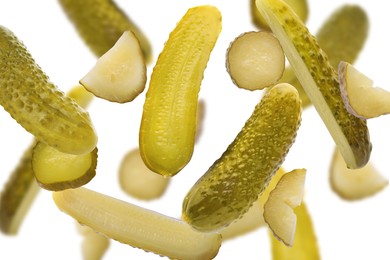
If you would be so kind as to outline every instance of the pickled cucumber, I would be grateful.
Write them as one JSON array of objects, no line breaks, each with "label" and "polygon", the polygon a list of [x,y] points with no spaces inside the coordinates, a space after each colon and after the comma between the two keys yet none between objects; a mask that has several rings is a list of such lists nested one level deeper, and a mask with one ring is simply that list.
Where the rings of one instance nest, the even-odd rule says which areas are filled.
[{"label": "pickled cucumber", "polygon": [[265,95],[252,114],[241,131],[223,154],[196,183],[187,194],[183,202],[182,219],[198,230],[207,232],[220,230],[242,216],[258,198],[267,186],[271,178],[280,166],[294,141],[301,119],[301,102],[295,88],[288,84],[280,84],[275,86]]},{"label": "pickled cucumber", "polygon": [[80,36],[95,55],[99,57],[108,51],[115,43],[125,31],[130,30],[135,34],[139,42],[147,62],[151,59],[151,45],[145,35],[133,21],[119,8],[113,0],[58,0],[61,6],[71,22],[73,23]]},{"label": "pickled cucumber", "polygon": [[35,142],[24,152],[24,153],[17,166],[11,174],[0,195],[0,230],[4,233],[10,235],[16,235],[27,213],[40,189],[35,180],[31,164],[32,152]]},{"label": "pickled cucumber", "polygon": [[32,133],[38,140],[43,142],[64,153],[77,154],[82,154],[90,152],[95,148],[97,141],[97,137],[88,114],[70,98],[60,91],[53,85],[35,62],[24,46],[11,31],[4,27],[0,27],[0,103],[4,108],[14,119],[28,131]]},{"label": "pickled cucumber", "polygon": [[[292,7],[292,8],[304,23],[307,21],[309,13],[309,8],[307,0],[285,0],[285,1],[288,5]],[[267,22],[259,11],[257,10],[256,5],[256,0],[250,0],[250,8],[252,20],[252,23],[258,27],[260,29],[266,30],[270,30],[269,26]]]},{"label": "pickled cucumber", "polygon": [[53,193],[53,198],[58,208],[77,220],[79,223],[84,224],[96,231],[110,238],[118,241],[162,256],[166,256],[172,259],[195,259],[204,260],[213,259],[218,253],[221,243],[221,235],[216,233],[205,234],[194,230],[184,222],[158,213],[111,197],[85,188],[77,188]]},{"label": "pickled cucumber", "polygon": [[330,64],[326,55],[317,42],[296,14],[291,9],[287,4],[280,0],[257,0],[256,4],[259,10],[267,20],[272,30],[280,42],[290,63],[294,70],[305,91],[323,120],[340,151],[349,168],[359,168],[364,166],[368,161],[370,157],[372,147],[367,126],[366,121],[355,117],[346,110],[341,95],[337,73],[334,68]]},{"label": "pickled cucumber", "polygon": [[[327,55],[330,63],[337,71],[340,61],[345,61],[350,63],[354,63],[363,47],[368,36],[369,22],[366,12],[359,6],[346,4],[335,10],[325,22],[317,33],[316,36],[318,43]],[[279,82],[287,82],[296,87],[300,94],[303,107],[311,106],[311,101],[307,96],[301,85],[296,77],[292,67],[287,67],[283,76]]]},{"label": "pickled cucumber", "polygon": [[171,34],[162,52],[159,57],[152,73],[149,88],[146,95],[140,130],[139,145],[142,157],[146,165],[153,171],[165,176],[173,176],[183,168],[189,161],[193,153],[196,129],[198,94],[203,76],[209,57],[221,30],[221,15],[218,9],[212,6],[205,5],[191,8],[185,14]]}]

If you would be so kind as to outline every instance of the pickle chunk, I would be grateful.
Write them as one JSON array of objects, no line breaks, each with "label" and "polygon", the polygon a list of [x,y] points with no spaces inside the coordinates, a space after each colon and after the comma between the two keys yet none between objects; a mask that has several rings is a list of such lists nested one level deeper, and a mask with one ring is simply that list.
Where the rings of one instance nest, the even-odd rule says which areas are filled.
[{"label": "pickle chunk", "polygon": [[295,88],[288,84],[280,84],[275,86],[264,96],[243,128],[221,157],[208,170],[189,191],[184,200],[182,218],[194,228],[200,231],[218,231],[242,216],[258,198],[267,186],[271,178],[279,168],[294,141],[301,119],[301,102]]},{"label": "pickle chunk", "polygon": [[71,98],[67,97],[53,85],[35,62],[24,46],[14,35],[11,31],[4,27],[0,27],[0,103],[4,108],[16,121],[39,140],[60,151],[65,153],[76,154],[82,154],[90,152],[96,147],[97,137],[88,113],[74,102]]}]

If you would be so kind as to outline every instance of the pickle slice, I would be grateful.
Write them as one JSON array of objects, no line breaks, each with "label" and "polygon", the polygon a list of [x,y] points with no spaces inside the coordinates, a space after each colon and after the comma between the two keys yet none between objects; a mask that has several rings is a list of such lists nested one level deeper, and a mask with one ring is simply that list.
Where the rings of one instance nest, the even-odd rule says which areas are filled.
[{"label": "pickle slice", "polygon": [[130,30],[135,34],[139,42],[146,60],[147,62],[151,60],[151,45],[145,35],[133,21],[118,7],[114,1],[110,0],[58,0],[61,6],[69,19],[74,25],[77,31],[86,44],[97,57],[100,57],[110,49],[124,32]]},{"label": "pickle slice", "polygon": [[294,213],[294,209],[300,205],[302,201],[304,192],[304,188],[306,173],[306,169],[297,169],[283,175],[276,186],[271,192],[264,206],[264,219],[276,237],[288,246],[292,246],[293,244],[295,234],[297,218],[296,214]]},{"label": "pickle slice", "polygon": [[342,60],[339,65],[339,72],[340,88],[344,104],[349,112],[359,118],[368,119],[390,114],[390,92],[382,88],[374,86],[374,81],[358,70],[352,65]]},{"label": "pickle slice", "polygon": [[301,119],[301,102],[295,88],[288,84],[280,84],[273,87],[263,98],[257,106],[241,131],[223,154],[196,183],[187,194],[183,202],[182,219],[198,230],[207,232],[220,230],[241,217],[257,199],[267,186],[271,178],[280,166],[294,141]]},{"label": "pickle slice", "polygon": [[129,195],[134,197],[138,199],[146,200],[150,200],[158,198],[163,195],[169,183],[170,179],[156,173],[147,168],[142,159],[139,149],[134,149],[127,153],[122,160],[119,170],[119,180],[120,186],[124,192]]},{"label": "pickle slice", "polygon": [[[335,10],[325,22],[317,33],[316,36],[318,43],[327,55],[330,63],[337,71],[340,61],[345,61],[350,63],[354,63],[363,47],[368,35],[369,23],[366,12],[359,6],[346,4]],[[288,66],[286,68],[282,78],[279,82],[286,82],[296,87],[302,100],[303,107],[311,106],[311,101],[307,96],[301,85],[296,77],[292,67]]]},{"label": "pickle slice", "polygon": [[179,172],[191,159],[194,148],[196,130],[198,94],[203,76],[209,57],[221,30],[221,15],[218,9],[212,6],[207,5],[190,8],[170,35],[168,40],[158,59],[151,76],[151,80],[144,105],[139,138],[139,145],[142,157],[146,165],[153,171],[165,176],[172,176]]},{"label": "pickle slice", "polygon": [[293,209],[297,217],[297,221],[294,239],[294,243],[290,248],[276,238],[275,237],[272,232],[268,232],[271,240],[272,254],[272,259],[275,260],[319,260],[321,259],[318,245],[317,240],[311,219],[309,212],[308,212],[306,204],[302,201],[301,205]]},{"label": "pickle slice", "polygon": [[318,44],[314,36],[312,36],[305,26],[287,4],[280,0],[257,0],[257,7],[267,20],[269,24],[282,46],[288,59],[304,89],[327,127],[349,168],[359,168],[364,166],[368,161],[370,157],[372,146],[370,142],[369,133],[367,126],[366,121],[358,118],[349,113],[344,106],[340,91],[337,73],[334,68],[330,65],[326,55]]},{"label": "pickle slice", "polygon": [[272,33],[261,31],[259,32],[247,32],[240,35],[231,42],[226,54],[226,68],[233,82],[237,87],[249,90],[259,90],[274,85],[281,77],[285,68],[285,58],[283,50],[278,41]]},{"label": "pickle slice", "polygon": [[210,233],[208,234],[195,231],[188,225],[181,221],[135,205],[83,188],[77,188],[53,193],[53,198],[58,208],[74,218],[79,222],[88,226],[96,231],[122,243],[125,243],[141,249],[174,259],[213,259],[218,253],[221,243],[221,235],[216,233]]},{"label": "pickle slice", "polygon": [[35,177],[41,187],[50,190],[60,190],[79,187],[89,182],[96,174],[97,158],[97,147],[92,152],[81,155],[77,155],[62,153],[55,149],[43,143],[38,142],[33,149],[32,166]]},{"label": "pickle slice", "polygon": [[67,97],[53,85],[35,62],[24,46],[14,35],[11,31],[4,27],[0,27],[0,71],[0,103],[4,108],[16,121],[39,140],[65,153],[76,154],[82,154],[90,152],[96,147],[97,137],[89,116],[87,112],[79,106],[71,99]]},{"label": "pickle slice", "polygon": [[370,161],[365,167],[352,170],[347,168],[340,154],[335,148],[329,172],[329,179],[332,190],[340,197],[345,200],[352,201],[364,199],[374,195],[383,190],[389,184],[389,180],[378,171]]}]

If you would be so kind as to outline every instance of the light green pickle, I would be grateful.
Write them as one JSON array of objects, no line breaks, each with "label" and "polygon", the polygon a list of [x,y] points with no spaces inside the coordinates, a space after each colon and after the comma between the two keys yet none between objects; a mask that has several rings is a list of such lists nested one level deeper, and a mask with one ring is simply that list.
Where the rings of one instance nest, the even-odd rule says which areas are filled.
[{"label": "light green pickle", "polygon": [[59,2],[69,19],[73,24],[81,37],[94,54],[98,57],[102,56],[105,53],[111,48],[125,31],[131,30],[135,35],[139,41],[140,45],[145,57],[146,62],[151,60],[152,51],[150,42],[145,35],[133,21],[111,0],[59,0]]},{"label": "light green pickle", "polygon": [[217,231],[227,226],[242,216],[258,198],[267,186],[271,178],[280,166],[294,141],[301,119],[301,102],[295,88],[288,84],[283,83],[272,88],[259,103],[241,131],[223,154],[196,183],[184,198],[182,218],[194,228],[200,231],[207,232]]},{"label": "light green pickle", "polygon": [[[338,9],[327,19],[318,32],[316,36],[318,43],[327,55],[330,63],[336,70],[340,61],[345,61],[349,63],[354,63],[363,47],[368,35],[369,25],[369,21],[366,12],[360,6],[347,4]],[[311,102],[295,75],[294,71],[291,67],[287,67],[282,78],[279,82],[287,82],[296,87],[301,96],[303,108],[311,105]]]},{"label": "light green pickle", "polygon": [[280,42],[290,63],[294,70],[306,93],[312,102],[328,129],[343,157],[348,167],[353,169],[363,167],[368,161],[370,157],[372,147],[367,126],[366,121],[358,118],[349,113],[346,109],[341,96],[337,72],[329,62],[326,54],[320,47],[316,39],[308,30],[296,14],[281,0],[257,0],[256,2],[258,9],[266,18],[273,32]]},{"label": "light green pickle", "polygon": [[74,100],[66,96],[54,85],[50,82],[48,78],[41,69],[35,62],[25,47],[14,35],[11,31],[4,27],[0,27],[0,103],[4,108],[16,121],[39,140],[64,153],[77,154],[82,154],[90,152],[96,147],[97,137],[88,113],[74,102]]}]

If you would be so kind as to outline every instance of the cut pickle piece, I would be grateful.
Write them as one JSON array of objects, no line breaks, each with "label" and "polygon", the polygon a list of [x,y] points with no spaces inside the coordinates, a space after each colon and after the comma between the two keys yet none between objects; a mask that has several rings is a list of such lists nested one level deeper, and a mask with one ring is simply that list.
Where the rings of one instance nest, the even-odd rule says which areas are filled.
[{"label": "cut pickle piece", "polygon": [[275,260],[319,260],[321,259],[318,245],[317,240],[311,219],[307,207],[303,201],[300,206],[293,209],[296,215],[297,221],[294,239],[294,244],[290,247],[287,246],[282,242],[277,239],[271,231],[269,233],[271,241],[272,251],[272,259]]},{"label": "cut pickle piece", "polygon": [[173,176],[186,166],[193,154],[196,130],[198,94],[203,76],[209,57],[221,30],[221,15],[218,9],[212,6],[205,5],[190,8],[177,25],[169,37],[164,48],[159,57],[152,73],[151,78],[144,105],[139,138],[139,145],[142,157],[146,165],[153,171],[165,176]]},{"label": "cut pickle piece", "polygon": [[[340,61],[345,61],[350,63],[354,63],[363,47],[368,36],[369,22],[366,12],[359,6],[346,4],[335,10],[325,22],[317,33],[316,36],[318,43],[323,50],[328,56],[330,64],[337,70]],[[282,78],[279,82],[286,82],[296,87],[302,100],[303,107],[311,106],[311,101],[307,96],[301,85],[296,77],[292,68],[289,66],[286,68]]]},{"label": "cut pickle piece", "polygon": [[101,234],[97,232],[88,226],[77,223],[77,225],[79,232],[83,237],[82,246],[82,251],[83,259],[86,260],[101,260],[108,249],[110,244],[110,239],[104,235]]},{"label": "cut pickle piece", "polygon": [[112,48],[99,58],[95,66],[79,81],[85,88],[96,96],[113,102],[123,103],[132,101],[144,90],[146,82],[146,67],[143,55],[138,42],[134,34],[130,31],[125,31]]},{"label": "cut pickle piece", "polygon": [[288,246],[292,246],[293,244],[296,226],[297,217],[295,214],[293,209],[300,205],[302,201],[304,192],[304,186],[306,173],[306,169],[297,169],[285,174],[279,181],[275,188],[271,192],[267,201],[264,206],[264,219],[276,237]]},{"label": "cut pickle piece", "polygon": [[388,179],[381,175],[370,161],[364,168],[352,170],[347,168],[343,159],[337,149],[335,149],[329,173],[330,179],[331,188],[337,195],[346,200],[360,200],[374,195],[384,189],[389,183]]},{"label": "cut pickle piece", "polygon": [[150,200],[158,198],[162,196],[166,189],[169,183],[170,179],[160,175],[150,170],[144,163],[140,154],[139,149],[134,149],[126,154],[121,163],[119,170],[119,179],[120,185],[123,191],[127,194],[134,197],[138,199],[146,200]]},{"label": "cut pickle piece", "polygon": [[[308,0],[283,0],[290,6],[291,6],[294,11],[300,18],[305,24],[307,20],[309,13],[309,7],[307,1]],[[250,7],[252,22],[255,25],[260,29],[265,30],[270,30],[268,23],[264,18],[262,14],[260,13],[256,7],[256,0],[250,0],[251,2]]]},{"label": "cut pickle piece", "polygon": [[0,103],[9,114],[22,126],[39,140],[65,153],[76,154],[84,154],[90,152],[96,147],[97,137],[88,113],[74,102],[71,98],[67,97],[53,85],[35,62],[24,46],[14,35],[11,31],[4,27],[0,27],[0,71]]},{"label": "cut pickle piece", "polygon": [[113,0],[58,0],[65,13],[74,26],[77,31],[86,44],[97,57],[100,57],[110,49],[125,31],[132,31],[138,39],[147,63],[151,60],[151,44],[143,32],[139,28],[117,5]]},{"label": "cut pickle piece", "polygon": [[97,158],[97,147],[92,152],[82,155],[75,155],[63,153],[43,143],[38,142],[33,149],[32,166],[35,177],[41,187],[48,190],[60,190],[79,187],[89,182],[96,174]]},{"label": "cut pickle piece", "polygon": [[86,90],[82,85],[76,85],[76,86],[70,89],[69,92],[66,93],[67,96],[75,100],[77,104],[81,106],[82,108],[86,109],[92,101],[94,97],[94,95]]},{"label": "cut pickle piece", "polygon": [[122,243],[174,259],[213,259],[218,253],[221,243],[221,235],[216,233],[203,233],[195,231],[188,225],[181,221],[134,205],[84,188],[77,188],[53,193],[53,198],[58,208],[73,217],[79,222],[88,226],[96,231]]},{"label": "cut pickle piece", "polygon": [[265,225],[265,222],[263,216],[264,209],[264,205],[268,198],[270,192],[274,189],[276,185],[279,180],[285,173],[284,169],[281,167],[275,174],[270,181],[268,185],[258,199],[244,215],[238,220],[230,225],[226,228],[221,231],[221,234],[224,241],[250,232],[260,227]]},{"label": "cut pickle piece", "polygon": [[257,199],[267,186],[271,178],[281,165],[289,149],[294,142],[301,118],[301,103],[297,91],[293,86],[286,84],[280,84],[273,87],[263,98],[255,108],[253,113],[235,139],[223,154],[194,185],[187,194],[183,202],[182,218],[195,229],[206,232],[219,231],[241,217]]},{"label": "cut pickle piece", "polygon": [[374,87],[373,80],[369,78],[358,70],[352,65],[346,62],[342,61],[339,66],[339,76],[341,93],[347,110],[352,114],[359,118],[368,119],[377,117],[388,114],[390,113],[390,92],[387,91],[379,87]]},{"label": "cut pickle piece", "polygon": [[344,158],[349,168],[359,168],[364,166],[368,161],[370,157],[372,147],[367,126],[366,121],[356,117],[349,113],[344,106],[340,91],[338,78],[336,70],[330,65],[326,55],[319,46],[314,36],[312,36],[305,26],[287,4],[280,0],[257,0],[256,2],[258,9],[267,20],[272,30],[280,42],[290,63],[294,70],[306,93],[312,102],[327,127],[336,144]]},{"label": "cut pickle piece", "polygon": [[285,66],[285,58],[283,50],[278,41],[273,35],[272,33],[262,31],[260,32],[247,32],[237,37],[230,45],[227,51],[226,58],[226,68],[232,80],[238,87],[249,90],[260,90],[275,84],[282,76]]},{"label": "cut pickle piece", "polygon": [[11,174],[2,191],[0,197],[0,229],[4,234],[11,235],[16,235],[18,232],[28,211],[32,204],[40,189],[35,180],[31,165],[32,151],[35,144],[34,142],[24,153],[19,163],[15,169]]}]

